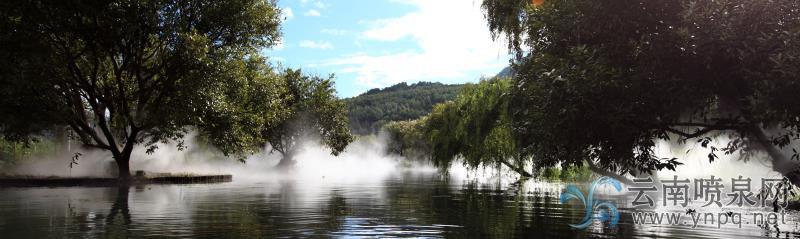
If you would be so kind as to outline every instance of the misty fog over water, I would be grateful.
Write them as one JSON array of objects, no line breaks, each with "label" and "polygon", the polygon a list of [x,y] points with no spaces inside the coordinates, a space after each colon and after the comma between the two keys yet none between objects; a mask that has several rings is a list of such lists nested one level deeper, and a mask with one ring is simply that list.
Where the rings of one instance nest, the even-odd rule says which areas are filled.
[{"label": "misty fog over water", "polygon": [[[580,205],[559,202],[559,197],[568,183],[550,182],[534,180],[519,183],[514,173],[489,167],[472,171],[454,164],[447,175],[425,163],[409,163],[398,156],[386,156],[385,141],[378,137],[360,139],[351,145],[340,156],[335,157],[311,140],[303,144],[296,167],[288,172],[273,169],[279,159],[274,155],[255,155],[243,163],[230,159],[219,159],[212,149],[202,149],[187,137],[187,150],[179,151],[171,147],[163,147],[149,155],[137,151],[132,168],[146,171],[227,174],[234,175],[233,183],[182,185],[144,185],[131,187],[89,188],[1,188],[0,196],[0,234],[11,238],[52,237],[215,237],[474,237],[532,237],[543,236],[572,238],[593,237],[742,237],[799,236],[793,232],[798,223],[783,225],[776,228],[745,224],[741,229],[734,225],[702,225],[694,229],[681,225],[633,225],[629,205],[620,205],[622,220],[614,230],[597,224],[586,230],[574,230],[567,225],[580,220],[584,213]],[[722,178],[740,174],[754,178],[769,172],[768,167],[759,168],[730,159],[722,159],[715,164],[688,161],[684,166],[692,169],[677,174],[683,178],[711,173]],[[64,175],[65,160],[55,156],[50,160],[33,160],[17,168],[21,174]],[[109,160],[106,154],[85,152],[78,165],[72,169],[72,176],[90,176]],[[625,203],[632,201],[630,194],[620,194],[606,188],[597,196]],[[655,211],[683,213],[683,208],[659,207]],[[715,167],[742,168],[733,174],[722,173]],[[659,145],[664,152],[686,152],[682,147],[669,150],[669,145]],[[36,171],[42,164],[53,164],[54,171]],[[786,215],[791,220],[797,220],[796,212]],[[663,178],[671,176],[668,171],[658,175]]]}]

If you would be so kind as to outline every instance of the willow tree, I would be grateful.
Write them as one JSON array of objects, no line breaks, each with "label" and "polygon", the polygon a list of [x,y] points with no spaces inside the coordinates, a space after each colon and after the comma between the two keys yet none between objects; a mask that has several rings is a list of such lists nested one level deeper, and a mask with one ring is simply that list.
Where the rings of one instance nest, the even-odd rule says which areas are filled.
[{"label": "willow tree", "polygon": [[438,167],[446,168],[459,159],[467,167],[475,168],[480,166],[497,165],[503,165],[525,177],[533,176],[525,168],[531,161],[517,152],[516,140],[512,132],[510,115],[508,111],[511,85],[511,80],[503,78],[493,78],[484,80],[477,84],[467,84],[461,90],[455,100],[444,103],[437,104],[431,113],[424,117],[413,121],[397,122],[387,125],[386,129],[390,134],[393,140],[393,150],[411,156],[429,155],[429,159]]},{"label": "willow tree", "polygon": [[283,111],[280,115],[278,124],[264,127],[261,133],[263,139],[267,140],[272,151],[276,151],[282,155],[278,167],[284,168],[292,166],[296,163],[294,159],[301,143],[305,140],[320,140],[323,145],[329,148],[332,155],[337,155],[345,149],[347,145],[353,141],[353,137],[349,130],[346,106],[343,101],[336,96],[332,75],[328,78],[304,75],[301,70],[288,69],[281,74],[282,86],[286,89],[281,96]]},{"label": "willow tree", "polygon": [[0,129],[4,135],[20,138],[53,126],[69,126],[86,147],[109,151],[118,165],[120,178],[130,177],[129,160],[135,146],[141,144],[153,151],[155,143],[180,139],[189,127],[196,127],[208,136],[226,152],[241,152],[259,145],[263,140],[260,135],[251,133],[277,120],[279,101],[278,79],[258,53],[261,48],[273,46],[279,38],[280,11],[273,0],[192,1],[166,0],[48,1],[27,0],[0,2],[0,51],[2,91]]},{"label": "willow tree", "polygon": [[[548,0],[536,7],[527,0],[485,0],[482,6],[490,29],[495,37],[505,37],[516,56],[514,61],[515,79],[511,113],[522,151],[535,157],[542,166],[558,164],[581,164],[586,160],[601,167],[621,172],[673,169],[680,163],[674,159],[662,159],[652,151],[657,140],[667,140],[680,143],[698,142],[709,150],[708,159],[714,161],[719,153],[738,154],[746,160],[759,152],[765,152],[771,160],[773,169],[788,177],[796,184],[800,182],[796,153],[789,148],[800,134],[800,79],[800,41],[800,2],[792,0],[760,1],[735,0],[715,1],[674,0],[670,1],[623,0],[613,1],[567,0]],[[732,139],[722,147],[715,147],[710,142],[720,134]]]}]

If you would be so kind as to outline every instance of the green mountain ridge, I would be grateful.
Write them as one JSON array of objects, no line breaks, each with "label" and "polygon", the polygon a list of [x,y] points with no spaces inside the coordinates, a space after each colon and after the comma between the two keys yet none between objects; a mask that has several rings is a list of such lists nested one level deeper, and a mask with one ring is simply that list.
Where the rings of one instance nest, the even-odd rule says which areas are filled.
[{"label": "green mountain ridge", "polygon": [[[348,111],[350,129],[355,134],[361,135],[374,134],[378,132],[382,126],[390,122],[416,119],[430,113],[436,104],[454,100],[465,84],[446,84],[435,82],[420,82],[409,85],[404,82],[383,89],[375,88],[354,97],[345,99]],[[510,67],[505,67],[495,77],[510,77],[512,72]]]},{"label": "green mountain ridge", "polygon": [[361,135],[376,134],[387,122],[415,119],[427,114],[431,111],[434,105],[454,99],[464,84],[447,84],[432,82],[421,82],[409,85],[405,82],[381,89],[376,88],[368,91],[355,97],[345,99],[348,111],[350,129],[355,134]]}]

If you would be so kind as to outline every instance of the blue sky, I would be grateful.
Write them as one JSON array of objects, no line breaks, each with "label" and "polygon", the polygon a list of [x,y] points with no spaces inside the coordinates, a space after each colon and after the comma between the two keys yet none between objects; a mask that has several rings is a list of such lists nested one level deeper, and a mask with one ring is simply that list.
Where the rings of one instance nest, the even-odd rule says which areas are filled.
[{"label": "blue sky", "polygon": [[283,39],[279,45],[264,51],[271,61],[284,67],[301,68],[308,73],[322,75],[335,74],[337,91],[340,97],[352,97],[373,88],[382,88],[402,82],[430,81],[448,83],[476,82],[481,76],[492,76],[508,64],[509,55],[501,40],[497,42],[491,40],[488,29],[480,11],[480,0],[279,0],[278,5],[283,9],[285,20],[282,27]]}]

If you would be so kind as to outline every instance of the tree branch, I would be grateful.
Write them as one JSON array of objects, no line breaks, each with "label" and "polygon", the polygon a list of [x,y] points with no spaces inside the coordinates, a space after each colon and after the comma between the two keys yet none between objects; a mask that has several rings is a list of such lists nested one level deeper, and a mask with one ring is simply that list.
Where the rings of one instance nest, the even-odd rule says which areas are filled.
[{"label": "tree branch", "polygon": [[591,171],[592,171],[603,176],[607,176],[617,180],[618,181],[624,184],[631,185],[633,185],[633,181],[621,175],[614,172],[609,171],[598,166],[597,166],[593,160],[586,160],[589,167]]},{"label": "tree branch", "polygon": [[499,162],[508,167],[522,176],[528,178],[533,176],[533,175],[522,168],[512,165],[512,164],[505,160],[500,160]]},{"label": "tree branch", "polygon": [[[722,124],[719,123],[715,124],[702,123],[690,122],[680,122],[676,123],[663,124],[658,127],[659,128],[686,138],[686,139],[698,137],[713,131],[734,130],[741,130],[743,126],[742,124],[730,124],[726,123]],[[671,127],[697,127],[694,132],[689,133],[684,131],[673,128]]]}]

